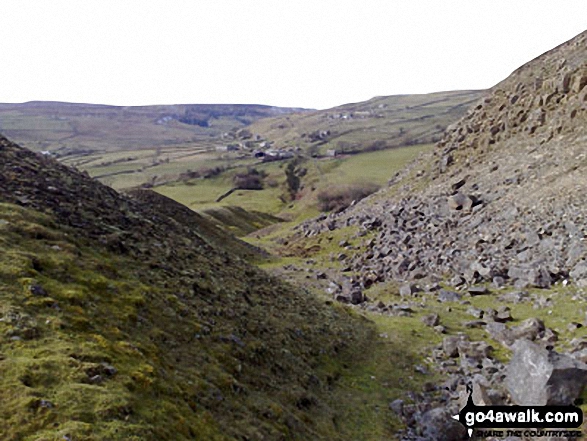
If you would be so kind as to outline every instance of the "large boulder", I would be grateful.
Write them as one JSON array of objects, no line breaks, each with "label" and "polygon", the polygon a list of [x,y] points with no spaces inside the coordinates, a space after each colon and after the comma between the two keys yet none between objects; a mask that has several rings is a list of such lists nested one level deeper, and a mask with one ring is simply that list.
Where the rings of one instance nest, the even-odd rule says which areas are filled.
[{"label": "large boulder", "polygon": [[580,362],[569,356],[545,349],[538,345],[527,340],[519,340],[513,346],[514,353],[510,362],[507,367],[507,371],[505,383],[513,402],[519,405],[570,405],[578,398],[587,382],[587,364]]},{"label": "large boulder", "polygon": [[451,413],[447,409],[439,408],[435,408],[421,414],[417,418],[417,424],[421,431],[421,436],[428,441],[457,441],[469,439],[465,426],[453,419]]}]

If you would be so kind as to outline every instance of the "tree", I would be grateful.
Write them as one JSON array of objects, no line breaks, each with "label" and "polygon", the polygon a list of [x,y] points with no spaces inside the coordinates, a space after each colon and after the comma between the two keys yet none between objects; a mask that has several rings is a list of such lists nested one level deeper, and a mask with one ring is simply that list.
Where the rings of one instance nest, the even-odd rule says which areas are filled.
[{"label": "tree", "polygon": [[287,189],[290,196],[291,200],[294,200],[298,191],[300,190],[301,180],[299,174],[299,170],[296,168],[297,164],[297,160],[291,160],[288,164],[285,170]]}]

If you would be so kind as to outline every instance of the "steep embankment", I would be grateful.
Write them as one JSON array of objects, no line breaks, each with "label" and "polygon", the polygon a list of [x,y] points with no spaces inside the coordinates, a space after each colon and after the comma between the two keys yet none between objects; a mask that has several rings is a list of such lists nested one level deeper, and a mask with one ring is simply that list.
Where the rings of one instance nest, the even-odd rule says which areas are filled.
[{"label": "steep embankment", "polygon": [[337,375],[339,357],[370,333],[343,310],[324,306],[307,294],[278,281],[216,245],[218,238],[209,236],[187,218],[190,213],[167,209],[168,215],[123,196],[84,175],[0,138],[0,438],[9,440],[198,439],[337,439],[331,412],[324,399]]}]

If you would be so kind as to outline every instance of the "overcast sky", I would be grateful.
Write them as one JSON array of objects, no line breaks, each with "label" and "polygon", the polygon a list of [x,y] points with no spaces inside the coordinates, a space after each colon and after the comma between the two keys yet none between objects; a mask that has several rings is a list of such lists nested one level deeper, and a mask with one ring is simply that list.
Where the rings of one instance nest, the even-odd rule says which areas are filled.
[{"label": "overcast sky", "polygon": [[587,29],[587,0],[391,0],[154,0],[0,0],[0,102],[47,100],[127,105],[190,103],[248,103],[315,108],[322,108],[369,99],[374,96],[490,87],[503,79],[522,64]]}]

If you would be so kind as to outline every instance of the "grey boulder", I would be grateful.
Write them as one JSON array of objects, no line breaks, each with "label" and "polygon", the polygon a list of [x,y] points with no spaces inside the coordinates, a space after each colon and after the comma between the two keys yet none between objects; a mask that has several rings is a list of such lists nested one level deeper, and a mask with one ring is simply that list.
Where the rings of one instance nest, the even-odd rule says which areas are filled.
[{"label": "grey boulder", "polygon": [[507,367],[505,383],[513,402],[519,405],[570,405],[578,398],[587,382],[587,365],[569,356],[545,349],[538,345],[527,340],[518,340],[513,346],[514,353],[510,362]]}]

